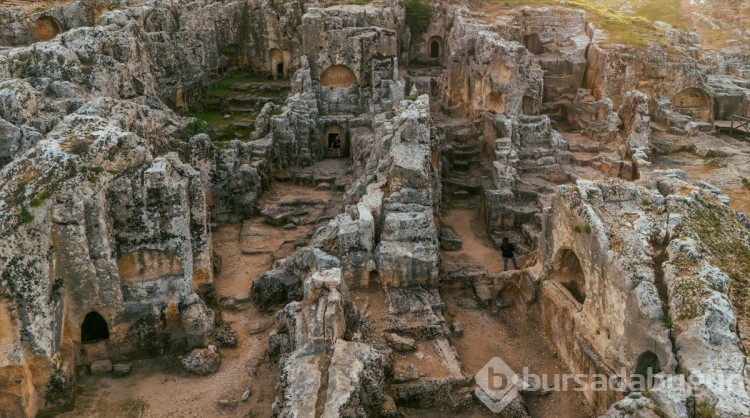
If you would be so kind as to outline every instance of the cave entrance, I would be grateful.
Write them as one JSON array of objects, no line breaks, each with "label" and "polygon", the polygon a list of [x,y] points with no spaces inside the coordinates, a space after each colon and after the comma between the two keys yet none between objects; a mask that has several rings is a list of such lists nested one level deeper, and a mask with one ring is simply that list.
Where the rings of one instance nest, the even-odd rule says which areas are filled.
[{"label": "cave entrance", "polygon": [[92,311],[86,315],[81,326],[81,342],[84,344],[90,344],[109,339],[109,330],[105,319],[98,313]]},{"label": "cave entrance", "polygon": [[430,39],[430,58],[441,58],[442,54],[442,39],[439,37],[435,36]]},{"label": "cave entrance", "polygon": [[555,262],[555,274],[552,279],[561,283],[574,299],[579,303],[583,304],[586,298],[585,277],[579,259],[574,251],[568,249],[564,249],[559,252]]},{"label": "cave entrance", "polygon": [[661,367],[659,359],[657,355],[651,351],[647,351],[638,356],[634,372],[631,378],[631,390],[636,391],[641,391],[649,389],[653,382],[653,376],[661,372]]},{"label": "cave entrance", "polygon": [[284,64],[282,63],[278,63],[276,66],[276,72],[277,76],[283,76],[284,72]]}]

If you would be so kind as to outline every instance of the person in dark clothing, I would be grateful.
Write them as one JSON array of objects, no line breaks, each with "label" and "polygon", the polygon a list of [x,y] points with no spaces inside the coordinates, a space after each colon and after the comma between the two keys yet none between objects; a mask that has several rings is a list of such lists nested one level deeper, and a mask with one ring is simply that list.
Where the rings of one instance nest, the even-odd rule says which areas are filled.
[{"label": "person in dark clothing", "polygon": [[514,244],[510,243],[508,238],[504,236],[502,243],[500,247],[501,253],[503,260],[503,271],[507,271],[508,265],[508,259],[512,260],[513,265],[515,269],[519,269],[515,258],[515,254],[516,248]]},{"label": "person in dark clothing", "polygon": [[340,158],[341,146],[341,142],[338,136],[339,135],[336,135],[332,142],[332,149],[336,152],[337,156],[337,158]]}]

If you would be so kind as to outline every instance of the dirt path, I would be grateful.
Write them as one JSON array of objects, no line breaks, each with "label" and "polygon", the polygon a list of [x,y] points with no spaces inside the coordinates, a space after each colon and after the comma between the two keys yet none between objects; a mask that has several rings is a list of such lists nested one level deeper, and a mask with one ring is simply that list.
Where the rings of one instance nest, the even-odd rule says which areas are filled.
[{"label": "dirt path", "polygon": [[[481,225],[477,209],[464,209],[454,208],[443,212],[442,218],[442,222],[452,227],[455,231],[463,240],[462,248],[457,251],[443,252],[443,256],[445,260],[482,264],[489,273],[497,273],[502,271],[503,267],[502,258],[499,251],[494,249]],[[515,256],[520,267],[524,267],[526,260],[526,256],[522,254]],[[512,269],[512,263],[509,263],[509,269]]]}]

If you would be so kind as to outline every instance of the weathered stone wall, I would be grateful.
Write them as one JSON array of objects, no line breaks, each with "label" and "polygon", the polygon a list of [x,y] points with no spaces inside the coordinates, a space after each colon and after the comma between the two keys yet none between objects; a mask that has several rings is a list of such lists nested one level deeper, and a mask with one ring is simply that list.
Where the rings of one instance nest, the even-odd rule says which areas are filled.
[{"label": "weathered stone wall", "polygon": [[[212,286],[211,250],[206,205],[199,174],[172,154],[155,159],[154,150],[160,143],[149,141],[154,131],[175,133],[166,126],[181,123],[173,113],[100,97],[69,115],[21,159],[13,160],[0,173],[4,186],[0,194],[0,207],[3,242],[0,246],[2,293],[10,318],[7,328],[18,332],[9,362],[4,362],[0,374],[5,380],[22,371],[27,376],[13,402],[31,416],[38,409],[53,409],[68,406],[75,383],[73,368],[93,356],[81,342],[81,325],[88,312],[97,312],[106,320],[110,338],[104,344],[104,356],[114,359],[157,354],[185,347],[205,345],[213,328],[213,315],[196,295],[195,288]],[[180,269],[166,269],[165,274],[145,273],[138,279],[121,280],[120,271],[131,253],[158,253],[179,262]]]},{"label": "weathered stone wall", "polygon": [[[706,221],[692,220],[702,212],[716,210],[716,216],[734,225],[736,218],[705,192],[695,190],[691,195],[669,195],[680,187],[693,190],[686,182],[661,178],[660,189],[667,197],[645,189],[619,182],[601,183],[578,181],[576,187],[560,187],[551,208],[546,211],[539,248],[542,274],[540,307],[542,320],[565,363],[576,373],[625,373],[626,382],[630,383],[646,353],[651,353],[657,360],[653,373],[662,373],[662,381],[650,391],[651,400],[669,416],[685,416],[686,398],[692,393],[715,407],[719,416],[743,416],[746,412],[750,398],[743,384],[742,358],[734,314],[729,307],[725,275],[707,253],[697,253],[696,246],[716,247],[716,243],[703,227]],[[601,414],[614,396],[606,392],[586,392],[587,397]],[[723,246],[730,240],[740,247],[744,235],[718,233]],[[569,254],[574,254],[580,266],[580,273],[570,269]],[[663,379],[683,376],[679,372],[686,373],[688,384]],[[577,280],[583,281],[583,291],[571,284]]]},{"label": "weathered stone wall", "polygon": [[[576,187],[560,187],[550,209],[545,212],[539,249],[546,280],[542,285],[541,306],[543,323],[560,350],[564,362],[576,373],[592,369],[604,374],[619,373],[622,366],[632,373],[637,357],[644,351],[652,351],[657,355],[664,369],[672,371],[676,365],[667,328],[663,325],[661,304],[651,268],[653,258],[647,251],[650,240],[664,235],[664,219],[650,219],[642,214],[640,207],[642,199],[656,205],[663,204],[663,197],[620,184],[601,184],[579,181]],[[583,292],[585,299],[581,304],[565,286],[568,278],[560,261],[561,251],[571,251],[579,261],[585,284]],[[598,210],[609,206],[624,206],[628,202],[633,217],[625,217],[640,233],[622,230],[605,215],[620,216],[618,211]],[[612,394],[592,392],[585,394],[601,414],[612,401]]]},{"label": "weathered stone wall", "polygon": [[[398,57],[397,35],[395,29],[398,22],[396,9],[386,7],[377,9],[371,6],[333,6],[326,8],[310,7],[302,19],[302,35],[303,53],[308,57],[311,79],[319,83],[318,106],[322,114],[349,114],[356,115],[370,110],[382,99],[389,99],[389,83],[393,83],[396,79]],[[389,103],[384,105],[381,109],[390,107]]]},{"label": "weathered stone wall", "polygon": [[[587,53],[588,64],[584,82],[586,87],[590,89],[598,99],[607,97],[613,100],[615,108],[620,107],[623,95],[630,90],[639,90],[647,94],[650,100],[661,99],[671,99],[674,95],[687,88],[695,88],[707,90],[707,78],[704,72],[700,70],[695,59],[682,53],[676,58],[671,58],[658,45],[651,45],[644,51],[623,47],[613,48],[592,44]],[[712,101],[708,107],[712,110]]]},{"label": "weathered stone wall", "polygon": [[450,56],[446,58],[447,68],[445,79],[444,109],[453,114],[467,115],[470,119],[484,111],[514,115],[522,113],[525,101],[532,112],[540,106],[542,101],[543,72],[534,56],[521,44],[503,39],[498,34],[488,31],[486,27],[468,22],[460,15],[456,15],[453,28],[448,37],[446,50],[450,52]]}]

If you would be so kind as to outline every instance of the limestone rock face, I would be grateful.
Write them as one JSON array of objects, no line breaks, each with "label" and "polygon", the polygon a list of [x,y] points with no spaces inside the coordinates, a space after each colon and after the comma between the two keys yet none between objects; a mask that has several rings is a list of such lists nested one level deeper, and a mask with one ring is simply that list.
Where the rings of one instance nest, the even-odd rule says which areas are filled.
[{"label": "limestone rock face", "polygon": [[437,281],[439,257],[437,232],[433,215],[433,206],[436,201],[433,195],[435,179],[438,175],[431,163],[431,148],[428,113],[429,109],[428,96],[424,95],[415,101],[402,101],[402,111],[397,120],[397,126],[391,143],[387,169],[388,186],[391,194],[382,204],[383,221],[380,241],[376,247],[375,256],[380,278],[384,284],[396,287],[422,285],[433,285]]},{"label": "limestone rock face", "polygon": [[621,122],[620,118],[613,108],[613,104],[611,100],[607,98],[598,101],[594,100],[590,92],[586,90],[580,90],[575,101],[568,106],[567,118],[570,125],[581,130],[583,134],[597,142],[610,143],[616,142],[618,138],[619,126]]},{"label": "limestone rock face", "polygon": [[361,343],[338,340],[335,345],[329,368],[328,386],[323,417],[340,417],[379,416],[385,400],[385,384],[381,354],[371,346]]},{"label": "limestone rock face", "polygon": [[[0,361],[0,373],[4,376],[38,363],[34,379],[19,387],[18,400],[38,396],[48,401],[37,406],[41,409],[53,409],[68,402],[75,356],[85,362],[91,362],[81,329],[89,314],[100,315],[110,332],[106,355],[112,360],[163,353],[193,345],[204,345],[213,328],[213,316],[194,290],[212,285],[211,248],[205,199],[199,173],[171,153],[155,158],[155,150],[163,145],[164,138],[174,134],[182,122],[172,112],[108,98],[96,98],[68,115],[56,111],[55,97],[49,97],[49,82],[40,85],[18,84],[13,89],[21,88],[39,101],[39,107],[32,100],[5,102],[4,114],[20,125],[22,143],[32,131],[38,140],[18,148],[26,157],[9,162],[0,173],[4,187],[0,192],[0,220],[5,238],[0,246],[1,299],[15,314],[6,320],[12,335],[27,335],[12,342],[14,355]],[[55,127],[35,125],[35,121],[48,120]],[[47,386],[50,379],[57,383]]]},{"label": "limestone rock face", "polygon": [[[612,47],[604,47],[598,44],[592,44],[588,51],[585,83],[593,92],[597,98],[612,98],[615,108],[619,108],[627,92],[632,90],[650,88],[649,96],[655,98],[670,98],[682,90],[691,87],[705,89],[707,80],[705,73],[700,70],[695,59],[685,55],[680,55],[679,59],[673,60],[659,47],[655,45],[649,47],[648,52],[639,52],[626,46]],[[664,76],[669,73],[669,77]]]},{"label": "limestone rock face", "polygon": [[[293,302],[277,313],[276,318],[281,331],[289,335],[291,352],[281,364],[280,378],[281,392],[275,404],[275,415],[289,417],[315,416],[316,406],[320,402],[324,402],[323,417],[379,415],[385,401],[383,365],[380,352],[366,344],[342,340],[347,330],[347,320],[353,308],[349,299],[349,293],[338,267],[313,273],[304,283],[304,296],[300,302]],[[325,400],[319,400],[323,378],[327,382]],[[333,351],[330,357],[325,354],[329,350]]]},{"label": "limestone rock face", "polygon": [[[521,114],[525,103],[533,107],[534,102],[538,106],[542,103],[543,71],[533,54],[517,42],[509,41],[477,24],[467,23],[459,14],[447,41],[452,55],[448,60],[447,88],[444,107],[450,109],[460,109],[471,117],[485,111],[496,113]],[[467,84],[472,86],[472,91],[467,91],[465,78],[472,80]]]},{"label": "limestone rock face", "polygon": [[340,267],[340,260],[316,248],[305,247],[299,249],[292,255],[283,260],[279,267],[262,274],[252,284],[252,296],[256,303],[263,308],[267,308],[274,304],[286,303],[295,300],[300,300],[303,296],[303,281],[312,273]]},{"label": "limestone rock face", "polygon": [[[641,373],[647,367],[670,374],[678,365],[690,378],[687,385],[661,383],[650,397],[663,412],[679,417],[687,397],[693,394],[709,401],[720,416],[741,416],[747,413],[750,397],[742,382],[744,374],[737,317],[729,302],[738,296],[729,290],[730,276],[737,278],[736,271],[744,267],[748,226],[711,193],[677,180],[670,180],[679,183],[682,191],[665,197],[643,188],[618,182],[608,183],[578,182],[576,188],[561,187],[545,219],[540,247],[546,279],[542,284],[542,310],[568,311],[565,321],[561,316],[545,319],[545,325],[554,335],[565,322],[575,329],[574,334],[557,341],[562,357],[573,371],[592,363],[613,370],[624,368],[631,373]],[[565,339],[587,340],[591,349],[584,357],[574,353]],[[720,251],[732,251],[729,259],[715,256]],[[596,330],[606,330],[606,341],[597,337]],[[675,345],[670,342],[667,332],[673,333]],[[745,324],[744,318],[739,324],[740,334]]]},{"label": "limestone rock face", "polygon": [[628,150],[628,154],[633,156],[640,167],[647,165],[647,155],[649,143],[649,137],[651,130],[649,125],[650,120],[647,95],[639,91],[628,91],[623,99],[623,103],[618,112],[625,128],[626,138],[625,143]]}]

